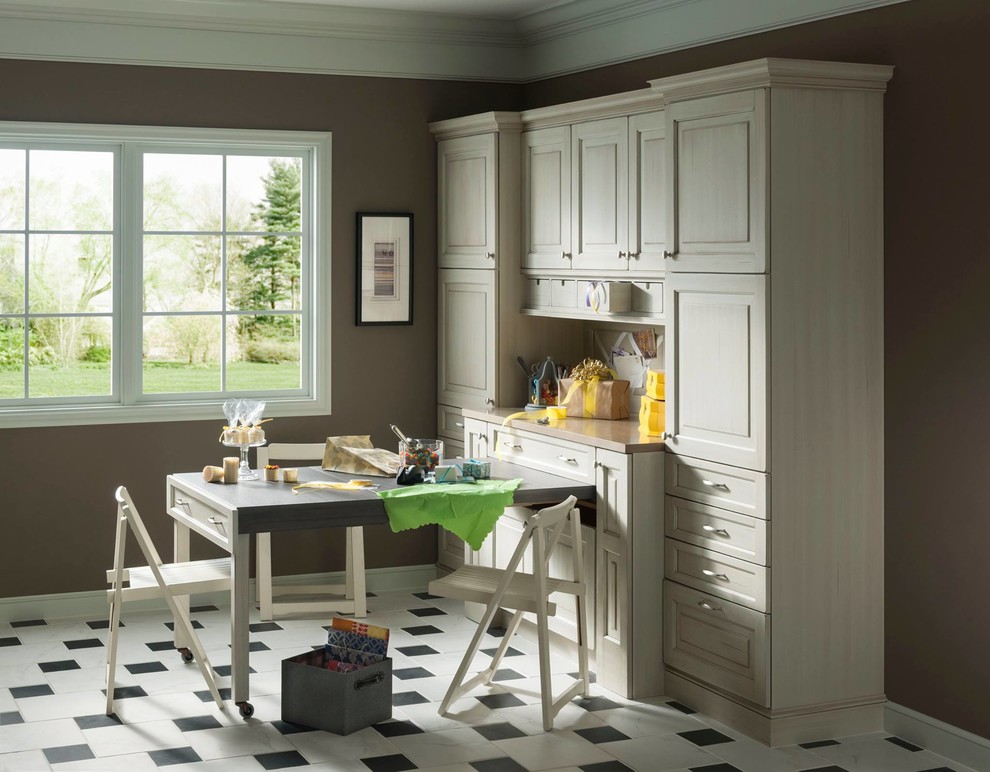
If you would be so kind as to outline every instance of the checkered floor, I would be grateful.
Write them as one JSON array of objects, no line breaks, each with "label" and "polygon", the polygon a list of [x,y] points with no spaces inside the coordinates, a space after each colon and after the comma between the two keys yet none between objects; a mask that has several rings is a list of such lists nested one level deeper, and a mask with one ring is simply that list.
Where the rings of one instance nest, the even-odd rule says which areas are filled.
[{"label": "checkered floor", "polygon": [[[280,720],[280,662],[321,644],[327,635],[318,620],[297,620],[252,624],[251,689],[255,717],[244,721],[230,702],[226,711],[218,710],[194,664],[184,664],[172,647],[169,617],[164,612],[125,613],[119,652],[116,716],[104,716],[105,620],[34,620],[0,625],[0,770],[156,770],[270,770],[297,767],[325,770],[472,772],[547,770],[597,772],[683,770],[770,772],[797,770],[865,772],[967,770],[898,738],[880,734],[834,739],[771,750],[668,698],[628,701],[594,684],[593,697],[568,704],[557,717],[553,733],[542,732],[536,645],[517,636],[493,683],[457,701],[447,717],[437,715],[438,705],[476,626],[463,616],[463,604],[418,593],[369,595],[369,622],[390,628],[394,672],[392,720],[343,736],[287,724]],[[212,662],[225,677],[229,675],[229,613],[208,605],[192,613]],[[576,664],[555,658],[554,692],[571,682]],[[494,629],[477,661],[484,662],[500,640]]]}]

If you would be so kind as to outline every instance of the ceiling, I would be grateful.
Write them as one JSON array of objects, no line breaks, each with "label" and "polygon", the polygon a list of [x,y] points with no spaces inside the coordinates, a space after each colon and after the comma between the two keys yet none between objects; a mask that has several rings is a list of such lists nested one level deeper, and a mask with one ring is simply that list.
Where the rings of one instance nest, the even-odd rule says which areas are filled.
[{"label": "ceiling", "polygon": [[325,6],[347,7],[451,15],[457,16],[512,20],[551,8],[568,4],[571,0],[353,0],[349,3],[345,0],[263,0],[270,3],[301,2]]}]

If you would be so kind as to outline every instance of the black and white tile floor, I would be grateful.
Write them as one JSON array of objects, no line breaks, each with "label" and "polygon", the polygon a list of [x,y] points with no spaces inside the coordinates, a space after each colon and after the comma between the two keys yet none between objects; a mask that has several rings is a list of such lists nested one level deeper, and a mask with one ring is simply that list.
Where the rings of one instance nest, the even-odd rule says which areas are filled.
[{"label": "black and white tile floor", "polygon": [[[209,696],[196,665],[183,663],[172,647],[169,618],[165,612],[130,613],[125,606],[119,656],[116,717],[104,716],[105,620],[79,619],[0,623],[0,771],[44,770],[238,770],[308,769],[385,772],[420,769],[442,772],[513,772],[519,770],[614,772],[620,771],[788,772],[795,769],[822,772],[912,772],[968,769],[899,739],[882,734],[842,738],[771,750],[701,714],[664,698],[630,702],[594,684],[592,698],[564,706],[551,733],[542,732],[536,645],[517,636],[491,687],[480,687],[454,704],[451,714],[441,718],[436,710],[475,628],[457,602],[398,591],[369,597],[369,622],[390,628],[394,675],[392,720],[343,737],[280,722],[280,660],[321,644],[327,635],[318,620],[290,620],[252,625],[251,688],[255,717],[244,721],[232,705],[221,712]],[[201,607],[193,613],[212,663],[226,676],[229,670],[229,613],[224,609]],[[555,657],[555,692],[570,681],[576,664]],[[477,661],[484,662],[499,641],[494,634]]]}]

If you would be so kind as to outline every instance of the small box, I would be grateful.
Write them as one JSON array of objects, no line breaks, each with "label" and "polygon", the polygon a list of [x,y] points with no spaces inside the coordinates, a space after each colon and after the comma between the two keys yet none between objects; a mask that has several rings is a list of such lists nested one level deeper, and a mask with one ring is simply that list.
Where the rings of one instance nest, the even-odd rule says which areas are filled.
[{"label": "small box", "polygon": [[661,400],[657,400],[645,395],[641,396],[641,404],[639,414],[639,426],[641,433],[651,436],[660,436],[663,432],[665,428],[665,402]]},{"label": "small box", "polygon": [[475,479],[490,479],[491,467],[490,462],[471,459],[465,461],[462,465],[462,471],[464,476],[471,477]]},{"label": "small box", "polygon": [[283,721],[345,735],[389,719],[392,715],[392,659],[386,656],[379,662],[346,673],[326,669],[327,654],[322,648],[282,660],[282,674],[281,717]]},{"label": "small box", "polygon": [[655,400],[665,400],[665,373],[652,370],[647,370],[646,379],[646,395]]},{"label": "small box", "polygon": [[631,302],[631,284],[626,282],[598,281],[578,281],[578,304],[580,308],[602,313],[625,312],[630,310]]}]

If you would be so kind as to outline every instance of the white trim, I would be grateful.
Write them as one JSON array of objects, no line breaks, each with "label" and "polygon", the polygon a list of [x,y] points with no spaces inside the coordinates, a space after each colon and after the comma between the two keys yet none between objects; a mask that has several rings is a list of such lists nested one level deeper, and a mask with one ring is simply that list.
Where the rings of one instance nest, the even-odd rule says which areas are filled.
[{"label": "white trim", "polygon": [[887,732],[973,769],[990,769],[990,739],[984,738],[911,709],[888,701],[886,705],[884,724]]},{"label": "white trim", "polygon": [[529,82],[896,3],[908,0],[762,0],[758,3],[735,0],[573,0],[514,19],[374,9],[299,2],[261,2],[257,0],[129,0],[0,0],[0,58],[8,58],[409,78]]},{"label": "white trim", "polygon": [[[106,590],[4,598],[0,598],[0,623],[27,620],[44,619],[49,622],[60,619],[84,617],[91,620],[105,618],[108,613]],[[407,591],[412,592],[425,591],[430,581],[438,576],[435,564],[416,565],[371,569],[366,569],[367,590],[371,592]],[[276,586],[288,586],[296,584],[343,584],[344,575],[342,571],[275,577],[273,581]],[[213,593],[194,596],[193,605],[212,604],[222,608],[229,608],[230,600],[229,593]],[[136,610],[167,609],[165,601],[152,600],[128,604]],[[256,597],[255,582],[251,579],[250,598]]]}]

